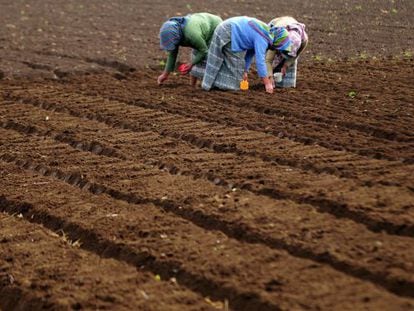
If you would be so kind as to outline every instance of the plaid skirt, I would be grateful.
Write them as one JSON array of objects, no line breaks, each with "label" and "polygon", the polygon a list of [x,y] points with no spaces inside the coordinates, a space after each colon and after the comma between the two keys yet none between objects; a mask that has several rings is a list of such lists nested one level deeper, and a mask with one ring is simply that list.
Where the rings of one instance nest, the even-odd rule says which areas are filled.
[{"label": "plaid skirt", "polygon": [[233,52],[231,49],[231,24],[227,22],[222,22],[216,29],[213,36],[209,49],[207,58],[207,62],[202,83],[202,88],[205,90],[209,90],[213,88],[218,88],[224,90],[240,90],[240,82],[242,81],[245,64],[245,56],[246,52]]},{"label": "plaid skirt", "polygon": [[[285,88],[296,87],[297,66],[298,60],[299,59],[296,59],[294,63],[287,68],[286,73],[281,82],[276,83],[276,87]],[[277,68],[279,64],[275,63],[273,63],[273,68]],[[279,70],[275,70],[280,72],[280,68]],[[277,62],[276,58],[275,62]]]}]

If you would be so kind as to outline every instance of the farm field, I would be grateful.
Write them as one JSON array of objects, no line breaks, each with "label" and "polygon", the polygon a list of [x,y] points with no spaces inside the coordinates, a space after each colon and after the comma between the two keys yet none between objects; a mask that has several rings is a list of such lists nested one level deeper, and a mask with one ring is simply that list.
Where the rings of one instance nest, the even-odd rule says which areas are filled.
[{"label": "farm field", "polygon": [[[0,32],[0,310],[89,309],[124,310],[414,310],[414,68],[413,53],[414,3],[410,1],[289,1],[275,1],[274,14],[266,1],[207,1],[193,3],[179,0],[168,4],[163,1],[46,1],[39,4],[34,1],[0,1],[0,12],[5,26]],[[207,92],[189,87],[187,77],[171,76],[165,86],[155,84],[165,55],[159,51],[157,35],[160,24],[169,16],[207,10],[222,16],[251,15],[266,21],[277,15],[293,15],[307,24],[311,44],[299,65],[298,87],[266,94],[254,73],[250,73],[252,88],[247,92]]]}]

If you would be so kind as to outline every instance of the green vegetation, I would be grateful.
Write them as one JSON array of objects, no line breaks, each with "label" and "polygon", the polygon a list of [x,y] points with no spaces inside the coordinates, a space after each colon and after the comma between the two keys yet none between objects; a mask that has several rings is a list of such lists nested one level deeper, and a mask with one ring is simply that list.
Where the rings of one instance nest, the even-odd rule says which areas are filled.
[{"label": "green vegetation", "polygon": [[350,91],[348,94],[349,97],[353,99],[354,98],[357,96],[357,92],[355,91]]}]

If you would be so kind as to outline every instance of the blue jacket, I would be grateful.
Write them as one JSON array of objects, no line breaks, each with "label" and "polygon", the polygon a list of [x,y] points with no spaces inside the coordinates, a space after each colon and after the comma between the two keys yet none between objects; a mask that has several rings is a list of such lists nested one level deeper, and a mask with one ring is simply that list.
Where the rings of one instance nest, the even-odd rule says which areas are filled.
[{"label": "blue jacket", "polygon": [[267,76],[267,69],[265,59],[266,52],[269,46],[268,41],[247,23],[251,20],[256,20],[253,18],[245,16],[239,17],[234,17],[226,20],[231,23],[231,48],[233,52],[239,52],[246,51],[245,62],[245,71],[249,71],[253,57],[256,56],[256,63],[259,76],[263,78]]}]

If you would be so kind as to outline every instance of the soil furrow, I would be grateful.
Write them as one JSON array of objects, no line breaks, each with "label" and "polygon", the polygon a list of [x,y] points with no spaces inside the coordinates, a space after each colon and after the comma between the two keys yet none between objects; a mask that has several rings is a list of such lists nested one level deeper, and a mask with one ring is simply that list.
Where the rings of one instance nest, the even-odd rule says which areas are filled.
[{"label": "soil furrow", "polygon": [[[0,14],[3,23],[0,29],[0,310],[231,310],[414,310],[414,49],[414,0],[375,0],[368,3],[358,0],[277,1],[277,14],[296,17],[305,26],[310,42],[299,58],[295,88],[276,88],[272,94],[266,93],[254,62],[248,73],[248,91],[201,90],[200,79],[191,87],[189,76],[175,70],[159,85],[157,78],[165,68],[167,53],[160,48],[160,26],[170,17],[209,11],[225,20],[233,16],[251,15],[266,23],[277,16],[265,0],[156,1],[82,0],[0,1]],[[180,47],[176,66],[194,61],[191,47]]]},{"label": "soil furrow", "polygon": [[[240,126],[244,125],[248,128],[252,130],[271,132],[277,135],[279,134],[278,128],[274,129],[269,127],[272,123],[284,121],[293,124],[301,124],[302,128],[307,123],[309,123],[308,128],[317,131],[336,131],[341,132],[346,131],[354,137],[359,135],[355,133],[349,133],[349,131],[361,132],[378,140],[372,140],[378,144],[384,144],[383,140],[387,140],[404,143],[414,142],[411,132],[404,132],[400,134],[373,126],[357,123],[325,118],[317,114],[313,115],[309,114],[296,114],[290,110],[285,110],[279,107],[269,107],[268,103],[264,104],[250,103],[248,107],[245,102],[240,103],[227,100],[220,96],[220,102],[215,101],[206,103],[205,100],[197,105],[193,103],[184,110],[178,102],[166,101],[154,103],[148,102],[148,99],[137,99],[131,100],[127,97],[117,96],[111,96],[110,99],[125,102],[134,105],[149,109],[161,109],[166,112],[181,115],[187,117],[195,117],[207,122],[219,122],[217,123],[233,126]],[[286,136],[300,142],[308,143],[310,139],[297,135],[290,135],[287,130]],[[319,136],[311,136],[309,132],[307,137],[315,139],[320,145],[324,145]],[[243,120],[238,119],[241,112],[249,116],[250,120],[246,118]],[[242,111],[236,108],[230,109],[234,105],[248,111]],[[206,111],[202,111],[200,105],[207,105]],[[258,118],[264,124],[259,124]],[[85,95],[90,95],[86,91]],[[184,98],[180,98],[181,103]]]},{"label": "soil furrow", "polygon": [[[295,105],[291,105],[292,97],[295,98],[295,92],[289,92],[288,98],[282,93],[282,99],[271,102],[267,100],[260,101],[257,97],[248,96],[231,98],[232,94],[214,95],[198,100],[195,91],[188,89],[185,95],[178,94],[173,90],[165,90],[165,100],[158,100],[150,90],[154,87],[147,82],[146,93],[136,91],[139,87],[132,81],[127,84],[119,85],[109,90],[99,89],[100,93],[111,99],[116,99],[143,107],[154,109],[161,109],[167,112],[188,117],[196,117],[204,121],[235,126],[245,126],[252,130],[263,131],[277,135],[282,134],[286,137],[305,143],[315,143],[328,148],[341,149],[345,148],[352,152],[360,153],[365,156],[395,160],[399,160],[403,155],[400,151],[409,152],[402,147],[412,145],[414,141],[409,122],[402,131],[402,123],[398,122],[399,130],[396,132],[394,120],[376,125],[366,124],[364,116],[351,122],[349,118],[342,120],[337,108],[325,117],[318,108],[311,111],[299,112],[304,108],[302,103],[304,95],[296,99]],[[407,153],[404,159],[409,162],[412,157],[413,153]],[[192,102],[183,109],[182,103],[188,101],[189,96]],[[94,94],[95,90],[85,89],[85,94]],[[370,139],[369,149],[363,148],[367,143]],[[283,101],[289,101],[289,106],[285,106]],[[393,141],[398,144],[389,144],[387,140]],[[384,125],[395,128],[385,129]],[[342,136],[340,142],[335,138]],[[379,147],[373,149],[374,144]],[[301,106],[297,107],[299,101]],[[344,147],[345,138],[347,142]]]},{"label": "soil furrow", "polygon": [[[244,167],[245,163],[239,157],[232,165],[227,168],[221,166],[220,174],[215,167],[188,166],[189,161],[197,164],[197,160],[186,157],[183,165],[185,169],[207,171],[204,175],[214,182],[224,185],[236,185],[256,193],[265,195],[278,199],[290,199],[300,203],[312,204],[322,212],[330,213],[340,218],[345,217],[364,224],[374,231],[385,230],[392,234],[413,236],[414,228],[410,225],[409,216],[412,209],[409,201],[412,194],[392,186],[388,187],[376,186],[362,187],[353,181],[340,179],[327,175],[315,175],[307,173],[298,172],[288,167],[270,167],[265,163],[257,161],[256,166],[251,172]],[[325,194],[329,189],[326,184],[333,185],[336,195],[329,197]],[[174,165],[174,169],[180,174],[183,169]],[[168,162],[158,160],[157,165],[163,165]],[[234,169],[238,172],[244,172],[235,176]],[[394,197],[399,197],[400,202],[395,201]],[[256,172],[263,166],[262,173]],[[226,176],[234,176],[230,179]],[[197,141],[196,145],[201,146]],[[173,163],[178,162],[177,158]],[[297,181],[292,183],[292,179]],[[394,194],[396,190],[398,195]]]},{"label": "soil furrow", "polygon": [[[80,242],[72,239],[64,231],[58,231],[59,235],[38,225],[27,222],[23,217],[29,217],[27,221],[49,225],[38,218],[38,214],[30,212],[31,208],[27,204],[11,202],[0,196],[0,209],[12,214],[0,214],[0,233],[1,237],[0,248],[0,306],[6,310],[36,310],[51,309],[55,310],[74,309],[106,309],[129,310],[133,309],[160,310],[180,310],[184,309],[199,310],[206,310],[210,309],[204,298],[168,280],[162,282],[155,280],[155,275],[135,269],[127,264],[110,259],[105,259],[79,248]],[[59,230],[63,228],[55,225],[53,229]]]},{"label": "soil furrow", "polygon": [[[130,126],[127,119],[118,120],[113,111],[107,113],[107,118],[99,111],[95,111],[95,119],[122,127],[127,127],[134,130],[154,130],[165,136],[175,137],[205,148],[211,148],[218,152],[235,152],[242,155],[248,155],[260,157],[263,161],[269,161],[313,171],[317,173],[325,172],[343,177],[355,177],[357,171],[360,178],[370,173],[385,184],[394,184],[393,176],[388,169],[392,167],[394,171],[399,164],[398,178],[400,183],[404,181],[411,190],[414,180],[410,171],[414,169],[414,165],[405,165],[400,162],[393,162],[377,160],[370,160],[366,158],[339,151],[333,151],[317,146],[307,146],[291,142],[285,139],[272,138],[271,136],[244,130],[205,125],[200,129],[201,124],[192,120],[182,121],[198,124],[198,128],[193,130],[192,135],[176,135],[182,133],[181,124],[173,117],[166,120],[158,119],[154,114],[149,121],[150,114],[140,118],[141,113],[151,113],[146,110],[137,108],[135,117],[131,117],[131,107],[125,106],[131,121],[135,119],[140,121],[139,125]],[[46,96],[40,103],[34,99],[38,96],[36,91],[32,100],[24,96],[27,102],[49,109],[63,110],[64,103],[58,106],[48,101]],[[232,131],[242,137],[249,134],[253,135],[252,140],[261,140],[261,143],[250,143],[243,139],[237,139],[229,136]],[[358,164],[358,161],[370,161],[375,170],[370,172],[370,167],[364,163]],[[339,156],[347,157],[347,162],[334,160]],[[167,129],[162,129],[162,123],[169,125]],[[71,113],[81,116],[79,112],[71,110]],[[57,94],[53,94],[53,98],[57,98]],[[93,100],[88,97],[84,101]],[[87,117],[92,117],[89,113]]]},{"label": "soil furrow", "polygon": [[[31,191],[22,193],[9,173],[6,183],[9,194],[2,201],[2,206],[6,206],[9,213],[21,212],[25,218],[40,222],[54,230],[62,229],[69,234],[71,239],[80,239],[83,247],[108,257],[112,257],[160,274],[163,280],[174,276],[178,283],[188,286],[198,284],[198,291],[205,291],[210,294],[220,290],[218,299],[229,299],[230,306],[238,310],[249,310],[253,307],[262,310],[277,310],[279,304],[282,309],[291,309],[303,304],[311,308],[322,307],[311,301],[297,299],[294,294],[307,278],[316,273],[330,276],[328,287],[320,283],[319,278],[312,277],[311,288],[306,284],[306,291],[311,290],[316,296],[320,294],[324,296],[324,308],[337,304],[342,299],[335,288],[351,281],[355,296],[347,297],[344,305],[358,302],[370,310],[377,303],[393,303],[403,309],[411,305],[409,301],[380,291],[374,286],[340,274],[330,268],[302,259],[296,259],[283,252],[266,249],[262,246],[251,244],[243,245],[218,233],[201,231],[187,223],[178,220],[158,211],[150,206],[133,206],[101,196],[98,205],[95,200],[88,199],[89,193],[74,189],[69,192],[74,198],[64,202],[56,196],[56,186],[63,190],[65,186],[58,181],[51,183],[49,178],[18,172],[20,179],[25,181]],[[216,288],[207,288],[202,274],[216,279]],[[270,301],[277,301],[278,305],[267,304],[258,297],[264,296]],[[239,269],[239,261],[235,255],[243,254],[243,269]],[[254,272],[247,268],[254,265],[262,267],[261,272]],[[224,284],[238,284],[238,293]],[[45,190],[49,194],[45,203],[41,195]],[[146,213],[134,212],[135,208],[145,209]],[[25,201],[25,204],[16,203],[13,198]],[[256,288],[251,294],[247,292],[249,288]],[[255,277],[251,278],[250,273],[254,273]],[[201,273],[194,275],[191,271]],[[342,292],[346,297],[349,293]],[[260,296],[254,293],[260,291]]]},{"label": "soil furrow", "polygon": [[[283,222],[278,215],[277,209],[284,210],[296,207],[288,202],[276,204],[272,201],[242,193],[238,196],[233,198],[224,190],[215,186],[181,176],[168,178],[160,172],[153,172],[154,178],[145,178],[145,174],[153,169],[149,166],[133,164],[109,162],[105,166],[103,161],[93,160],[94,155],[75,155],[72,161],[67,156],[68,152],[62,149],[62,155],[53,153],[53,162],[64,169],[55,169],[41,163],[52,157],[42,154],[41,149],[35,147],[34,137],[29,138],[33,145],[27,142],[27,150],[20,149],[18,154],[6,145],[8,152],[0,157],[5,161],[11,162],[44,175],[50,175],[71,184],[90,191],[95,194],[106,193],[115,198],[132,203],[152,203],[166,211],[188,220],[208,230],[219,230],[234,238],[251,243],[261,243],[277,249],[285,249],[297,257],[307,258],[323,263],[327,263],[338,270],[360,278],[369,280],[404,295],[410,293],[411,281],[403,276],[398,271],[409,269],[410,265],[397,263],[401,259],[388,257],[394,252],[387,252],[383,249],[379,250],[374,247],[377,239],[386,239],[390,244],[401,245],[406,254],[407,244],[413,243],[412,239],[370,235],[366,232],[366,241],[356,250],[352,244],[347,249],[349,258],[344,258],[341,249],[330,250],[329,244],[322,246],[318,252],[314,253],[315,246],[309,247],[300,239],[320,240],[326,233],[309,232],[308,226],[312,227],[312,211],[308,210],[309,218],[304,214],[306,206],[297,207],[297,215],[291,215],[286,218],[287,223]],[[354,256],[361,257],[361,248],[366,250],[367,260],[377,261],[377,253],[370,259],[373,248],[387,258],[398,265],[398,269],[385,268],[381,262],[375,269],[372,263],[368,269],[353,259]],[[292,243],[293,234],[286,231],[289,221],[293,227],[302,227],[304,220],[311,223],[305,225],[303,229],[298,231],[298,240]],[[342,226],[346,233],[349,229],[350,223],[333,224],[332,230],[336,231]],[[337,242],[339,238],[348,239],[353,235],[333,234],[332,238]],[[31,149],[37,151],[30,159],[20,156],[21,152],[30,153]],[[358,232],[358,240],[363,241],[362,227],[356,227],[354,232]],[[74,164],[84,169],[78,172],[73,170]],[[77,159],[90,159],[81,165]],[[97,162],[103,163],[96,173]],[[43,144],[47,143],[47,139],[40,139]],[[272,223],[262,221],[267,217]],[[331,219],[326,219],[326,223],[333,223]],[[114,184],[113,179],[118,180],[118,185]],[[175,188],[175,195],[171,191],[171,187]],[[328,233],[327,242],[331,239]],[[187,195],[191,188],[191,196]],[[318,223],[325,223],[319,219]],[[385,274],[383,269],[387,269]]]}]

